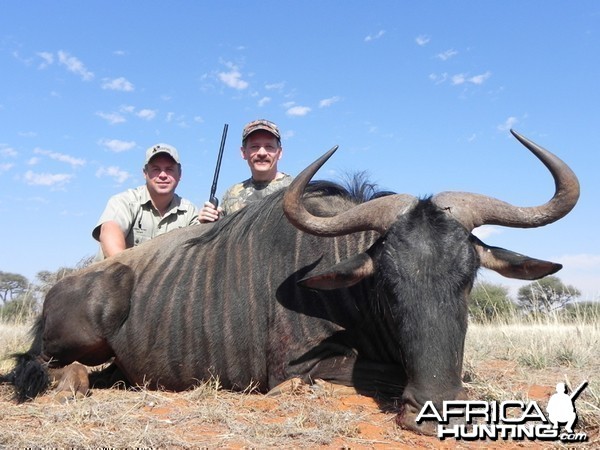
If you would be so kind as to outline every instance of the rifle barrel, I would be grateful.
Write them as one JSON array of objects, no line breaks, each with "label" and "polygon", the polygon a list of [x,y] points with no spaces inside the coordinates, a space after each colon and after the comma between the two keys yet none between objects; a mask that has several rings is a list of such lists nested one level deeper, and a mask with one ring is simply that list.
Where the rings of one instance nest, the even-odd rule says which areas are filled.
[{"label": "rifle barrel", "polygon": [[221,142],[218,155],[216,166],[210,193],[209,200],[215,207],[218,207],[218,200],[215,196],[217,188],[218,179],[220,171],[221,163],[224,150],[225,143],[228,129],[228,124],[225,124],[223,130]]}]

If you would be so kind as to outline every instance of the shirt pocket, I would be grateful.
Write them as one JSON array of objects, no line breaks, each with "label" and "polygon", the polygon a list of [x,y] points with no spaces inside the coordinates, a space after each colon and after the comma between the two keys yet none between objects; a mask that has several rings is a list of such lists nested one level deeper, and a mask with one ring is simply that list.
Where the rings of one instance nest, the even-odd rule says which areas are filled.
[{"label": "shirt pocket", "polygon": [[144,228],[138,227],[134,227],[133,232],[133,246],[137,246],[151,239],[152,239],[152,234],[150,230]]}]

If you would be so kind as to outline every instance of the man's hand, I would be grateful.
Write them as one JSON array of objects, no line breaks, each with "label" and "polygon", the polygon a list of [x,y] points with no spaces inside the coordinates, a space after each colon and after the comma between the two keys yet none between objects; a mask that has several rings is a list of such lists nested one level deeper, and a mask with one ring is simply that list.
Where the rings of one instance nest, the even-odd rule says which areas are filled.
[{"label": "man's hand", "polygon": [[217,221],[219,219],[222,212],[222,207],[215,208],[213,204],[207,201],[205,202],[203,207],[200,211],[199,216],[198,216],[201,223],[208,223]]}]

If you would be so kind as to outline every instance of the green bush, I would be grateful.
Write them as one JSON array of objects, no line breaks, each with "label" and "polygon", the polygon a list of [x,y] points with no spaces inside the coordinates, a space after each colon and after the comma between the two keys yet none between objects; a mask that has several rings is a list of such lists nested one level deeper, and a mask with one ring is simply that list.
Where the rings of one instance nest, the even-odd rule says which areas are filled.
[{"label": "green bush", "polygon": [[560,319],[565,322],[572,323],[600,323],[600,302],[578,302],[569,304],[562,310],[560,312]]},{"label": "green bush", "polygon": [[508,294],[508,288],[502,286],[489,283],[477,283],[471,292],[468,306],[470,319],[475,322],[482,323],[496,322],[501,320],[506,321],[514,316],[516,309],[515,305],[511,300]]}]

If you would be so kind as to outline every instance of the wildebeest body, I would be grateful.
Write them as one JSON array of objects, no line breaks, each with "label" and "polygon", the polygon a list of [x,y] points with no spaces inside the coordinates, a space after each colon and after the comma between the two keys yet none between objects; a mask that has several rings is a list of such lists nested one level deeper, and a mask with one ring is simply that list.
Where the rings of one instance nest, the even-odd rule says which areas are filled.
[{"label": "wildebeest body", "polygon": [[[340,330],[365,320],[361,313],[368,305],[368,292],[357,295],[356,291],[369,289],[361,286],[341,292],[316,292],[297,286],[295,282],[317,263],[330,265],[356,252],[365,250],[376,238],[376,233],[368,232],[361,235],[321,239],[298,231],[281,216],[277,224],[268,217],[280,206],[280,200],[268,212],[263,208],[247,208],[236,218],[211,226],[182,229],[89,267],[60,281],[48,294],[44,307],[44,354],[52,355],[54,365],[67,364],[76,360],[88,365],[101,364],[114,355],[117,364],[132,383],[153,385],[175,390],[185,389],[202,379],[217,375],[223,387],[244,389],[253,382],[263,391],[302,371],[310,362],[298,363],[298,370],[288,365],[322,340]],[[362,305],[355,301],[356,297],[365,299]]]},{"label": "wildebeest body", "polygon": [[[243,389],[252,383],[264,392],[292,376],[337,379],[347,384],[378,385],[373,373],[367,372],[371,380],[355,380],[352,367],[358,358],[368,371],[369,361],[387,369],[381,378],[395,384],[390,387],[380,383],[378,388],[400,392],[402,380],[396,377],[402,373],[402,340],[427,342],[437,336],[424,337],[423,333],[439,334],[439,325],[419,326],[414,310],[423,311],[423,319],[439,323],[439,306],[428,312],[422,292],[427,277],[439,276],[439,266],[464,266],[440,244],[440,227],[430,230],[430,216],[421,218],[427,228],[415,224],[415,217],[406,217],[404,221],[413,227],[389,235],[402,235],[403,243],[387,243],[390,249],[402,248],[413,263],[401,267],[404,271],[373,279],[345,289],[330,291],[307,290],[296,283],[308,273],[335,264],[369,248],[378,237],[373,231],[332,238],[320,238],[300,232],[283,219],[274,221],[269,217],[280,208],[280,198],[272,197],[272,204],[245,209],[239,217],[219,224],[197,237],[199,229],[187,229],[153,241],[143,252],[133,248],[109,263],[105,261],[59,283],[47,297],[44,317],[63,321],[63,314],[53,314],[54,307],[79,314],[68,323],[94,331],[83,335],[80,328],[71,333],[68,326],[44,326],[47,343],[60,342],[65,351],[46,347],[57,363],[66,364],[76,360],[89,365],[104,363],[111,355],[131,383],[152,385],[174,390],[185,389],[202,379],[215,376],[224,387]],[[462,251],[472,260],[466,274],[456,277],[472,283],[477,267],[477,260],[464,229],[456,225],[454,231],[463,240]],[[465,305],[456,305],[449,294],[445,314],[450,323],[465,327]],[[386,241],[379,245],[382,260],[397,261],[398,255],[387,254]],[[402,302],[390,301],[399,295],[392,291],[400,279],[405,289]],[[73,308],[81,299],[81,292],[87,292],[88,308]],[[414,245],[422,248],[422,262],[415,257]],[[65,338],[66,332],[76,336],[75,343]],[[441,293],[429,292],[427,296],[445,296]],[[452,290],[468,288],[456,285]],[[444,298],[435,301],[444,306]],[[355,206],[349,199],[346,207]]]}]

